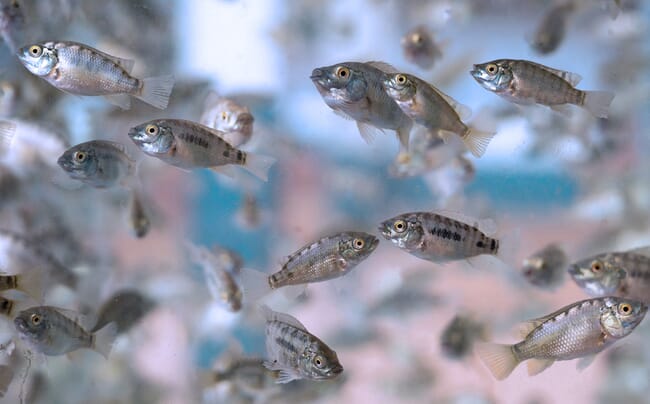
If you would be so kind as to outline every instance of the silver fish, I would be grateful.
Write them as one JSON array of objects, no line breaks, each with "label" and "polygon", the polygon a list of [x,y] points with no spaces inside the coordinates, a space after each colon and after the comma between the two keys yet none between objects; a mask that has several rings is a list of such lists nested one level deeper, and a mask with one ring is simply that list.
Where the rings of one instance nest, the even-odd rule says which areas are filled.
[{"label": "silver fish", "polygon": [[277,383],[287,383],[293,380],[306,379],[318,381],[332,379],[336,377],[343,372],[343,368],[339,362],[337,354],[322,341],[311,333],[295,318],[287,314],[275,312],[263,305],[262,309],[266,320],[266,344],[267,358],[264,362],[264,366],[269,370],[278,371]]},{"label": "silver fish", "polygon": [[563,112],[562,105],[571,104],[583,107],[596,117],[607,118],[609,107],[614,97],[614,93],[601,91],[583,91],[575,88],[582,78],[576,74],[551,68],[547,66],[524,60],[518,60],[500,59],[474,66],[470,73],[481,86],[516,104],[541,104]]},{"label": "silver fish", "polygon": [[480,224],[472,225],[440,214],[429,212],[413,212],[399,215],[380,223],[379,230],[384,237],[403,250],[419,258],[438,263],[464,259],[483,254],[497,255],[499,251],[499,240],[488,236],[476,226]]},{"label": "silver fish", "polygon": [[135,61],[112,56],[84,44],[74,42],[50,41],[26,46],[18,50],[17,55],[22,64],[33,74],[42,78],[58,89],[71,94],[106,97],[109,101],[123,109],[130,109],[130,96],[135,97],[159,109],[166,109],[174,81],[173,76],[164,76],[139,79],[130,75]]},{"label": "silver fish", "polygon": [[575,7],[572,1],[562,4],[555,4],[545,13],[538,25],[534,35],[529,40],[531,47],[537,52],[541,54],[547,54],[553,52],[560,44],[564,38],[569,16],[574,11]]},{"label": "silver fish", "polygon": [[528,321],[522,331],[523,341],[513,345],[505,345],[489,343],[477,345],[477,354],[498,380],[505,379],[520,362],[528,360],[528,375],[538,374],[558,360],[567,360],[583,358],[577,365],[581,368],[589,364],[595,355],[631,333],[645,316],[647,309],[645,304],[637,301],[614,297],[604,297],[576,302],[546,316]]},{"label": "silver fish", "polygon": [[559,284],[563,278],[566,267],[568,263],[568,258],[562,248],[555,244],[549,244],[541,250],[534,253],[523,261],[523,265],[522,272],[524,276],[531,284],[542,287],[553,287]]},{"label": "silver fish", "polygon": [[127,289],[116,292],[103,303],[97,314],[97,321],[89,331],[93,333],[102,329],[111,323],[115,323],[116,333],[121,334],[126,332],[139,322],[139,320],[155,307],[156,303],[136,290]]},{"label": "silver fish", "polygon": [[158,158],[171,165],[185,169],[202,168],[210,168],[216,171],[229,173],[225,165],[239,165],[265,182],[268,177],[268,170],[276,160],[266,156],[244,152],[234,147],[224,140],[222,132],[191,121],[175,119],[161,119],[147,122],[130,129],[128,135],[135,144],[146,154]]},{"label": "silver fish", "polygon": [[253,128],[254,118],[248,107],[242,106],[230,99],[222,97],[211,91],[208,96],[205,102],[205,108],[199,120],[201,124],[220,131],[224,133],[223,138],[234,147],[239,147],[249,141],[253,132]]},{"label": "silver fish", "polygon": [[131,186],[127,181],[133,181],[135,177],[135,161],[130,158],[123,143],[101,140],[92,140],[74,146],[65,151],[58,159],[57,163],[71,178],[96,188],[110,188],[118,185]]},{"label": "silver fish", "polygon": [[439,135],[445,139],[452,135],[458,135],[465,145],[477,158],[484,154],[488,144],[494,136],[495,132],[477,130],[464,124],[461,119],[467,119],[471,113],[468,107],[461,104],[428,83],[412,75],[401,73],[387,75],[382,84],[388,96],[392,98],[407,116],[419,124]]},{"label": "silver fish", "polygon": [[336,65],[320,67],[313,70],[310,77],[326,104],[336,112],[345,117],[356,120],[361,136],[368,142],[372,141],[375,132],[374,128],[395,130],[401,145],[404,150],[408,149],[410,131],[413,124],[412,120],[406,116],[392,99],[384,91],[382,84],[385,74],[394,72],[394,68],[382,62],[369,62],[365,63],[351,62],[344,62]]},{"label": "silver fish", "polygon": [[419,25],[405,35],[401,40],[401,45],[405,59],[423,69],[431,69],[435,61],[442,57],[442,51],[434,41],[432,34],[425,26]]},{"label": "silver fish", "polygon": [[21,311],[14,320],[14,325],[22,340],[26,342],[30,348],[37,352],[52,356],[65,354],[81,348],[88,348],[96,351],[107,359],[116,335],[117,327],[113,322],[95,333],[87,332],[74,318],[82,318],[70,311],[71,318],[61,313],[60,309],[48,306],[38,306]]}]

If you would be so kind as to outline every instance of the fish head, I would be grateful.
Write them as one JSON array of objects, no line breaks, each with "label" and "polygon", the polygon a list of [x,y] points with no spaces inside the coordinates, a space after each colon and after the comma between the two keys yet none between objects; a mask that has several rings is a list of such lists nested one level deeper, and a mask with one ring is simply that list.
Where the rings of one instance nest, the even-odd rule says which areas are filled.
[{"label": "fish head", "polygon": [[368,84],[363,71],[359,63],[346,62],[340,64],[316,68],[312,72],[310,78],[319,92],[324,98],[326,102],[336,104],[341,104],[360,101],[365,97],[368,89]]},{"label": "fish head", "polygon": [[14,319],[14,324],[21,337],[33,343],[37,343],[46,340],[48,336],[48,330],[50,327],[50,323],[48,320],[48,314],[40,307],[32,307],[19,313]]},{"label": "fish head", "polygon": [[95,149],[86,143],[82,143],[67,150],[58,158],[57,163],[71,178],[81,180],[92,178],[96,174],[98,167],[98,161]]},{"label": "fish head", "polygon": [[415,83],[408,74],[399,73],[397,74],[387,74],[386,77],[382,83],[383,87],[388,95],[393,99],[397,101],[407,101],[412,99],[415,97],[417,88]]},{"label": "fish head", "polygon": [[409,250],[418,248],[421,243],[424,233],[422,226],[415,215],[411,214],[405,214],[387,220],[381,223],[379,227],[380,232],[384,238],[392,242],[400,248]]},{"label": "fish head", "polygon": [[17,57],[26,68],[33,74],[39,76],[45,76],[51,73],[58,62],[57,52],[53,45],[47,44],[33,44],[20,48],[17,52]]},{"label": "fish head", "polygon": [[338,359],[337,354],[323,343],[316,341],[309,346],[302,354],[300,360],[300,366],[301,370],[309,379],[316,380],[324,380],[334,378],[343,372],[343,368]]},{"label": "fish head", "polygon": [[513,78],[512,70],[507,61],[503,60],[498,60],[480,64],[475,64],[470,72],[470,73],[479,84],[488,90],[495,92],[501,92],[508,89]]},{"label": "fish head", "polygon": [[609,297],[605,299],[605,303],[601,309],[600,323],[603,330],[610,336],[616,338],[621,338],[627,335],[642,321],[646,314],[647,310],[647,305],[641,302],[633,300],[614,297]]},{"label": "fish head", "polygon": [[163,155],[169,153],[174,146],[175,140],[172,128],[163,120],[154,120],[139,125],[130,129],[128,135],[131,140],[144,152],[151,155]]},{"label": "fish head", "polygon": [[366,258],[375,250],[379,243],[379,239],[373,235],[363,232],[351,232],[349,233],[344,233],[339,241],[339,251],[342,257],[344,257],[348,263],[353,262],[358,262]]},{"label": "fish head", "polygon": [[626,277],[626,271],[618,265],[613,257],[608,254],[603,254],[585,259],[575,263],[569,267],[568,271],[573,280],[584,290],[588,293],[595,296],[601,296],[614,294]]},{"label": "fish head", "polygon": [[423,26],[418,26],[410,32],[403,37],[400,42],[403,48],[409,51],[414,52],[420,52],[427,49],[428,46],[432,45],[433,40],[429,31]]}]

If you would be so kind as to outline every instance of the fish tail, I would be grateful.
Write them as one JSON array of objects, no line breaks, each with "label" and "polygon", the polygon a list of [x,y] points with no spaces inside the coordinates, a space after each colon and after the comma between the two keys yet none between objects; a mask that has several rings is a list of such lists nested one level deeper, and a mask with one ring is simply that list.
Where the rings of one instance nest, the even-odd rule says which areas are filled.
[{"label": "fish tail", "polygon": [[93,334],[92,337],[93,337],[91,349],[95,350],[107,359],[110,352],[112,348],[114,342],[118,334],[118,328],[117,323],[111,322]]},{"label": "fish tail", "polygon": [[33,298],[38,302],[42,301],[43,295],[43,275],[40,271],[36,270],[32,270],[22,274],[17,275],[17,280],[16,289],[20,290]]},{"label": "fish tail", "polygon": [[3,120],[0,120],[0,152],[3,152],[4,150],[8,150],[10,146],[16,130],[16,125],[12,122],[7,121]]},{"label": "fish tail", "polygon": [[268,179],[268,172],[271,166],[276,162],[275,158],[268,156],[250,153],[246,153],[246,162],[242,167],[248,171],[255,176],[266,182]]},{"label": "fish tail", "polygon": [[509,345],[490,343],[477,343],[476,348],[475,349],[479,357],[497,380],[502,380],[508,377],[520,362],[520,361],[516,356],[512,348],[513,346]]},{"label": "fish tail", "polygon": [[468,131],[462,138],[464,144],[475,157],[481,157],[485,152],[487,148],[492,139],[497,133],[493,131],[484,131],[471,127],[470,126]]},{"label": "fish tail", "polygon": [[498,242],[498,248],[495,254],[498,258],[506,264],[515,269],[517,260],[516,262],[517,253],[519,249],[521,237],[521,230],[518,228],[514,228],[516,229],[509,230],[507,234],[500,238]]},{"label": "fish tail", "polygon": [[272,289],[269,283],[268,277],[265,273],[252,269],[242,268],[240,272],[239,279],[245,301],[250,302],[255,302],[271,292]]},{"label": "fish tail", "polygon": [[615,95],[615,94],[611,92],[601,91],[585,91],[584,94],[583,104],[582,106],[586,109],[592,114],[597,117],[604,118],[608,118],[609,108],[611,103]]},{"label": "fish tail", "polygon": [[135,95],[138,98],[154,107],[162,110],[166,109],[172,89],[174,85],[174,78],[171,74],[166,76],[152,77],[143,79],[143,84],[140,93]]}]

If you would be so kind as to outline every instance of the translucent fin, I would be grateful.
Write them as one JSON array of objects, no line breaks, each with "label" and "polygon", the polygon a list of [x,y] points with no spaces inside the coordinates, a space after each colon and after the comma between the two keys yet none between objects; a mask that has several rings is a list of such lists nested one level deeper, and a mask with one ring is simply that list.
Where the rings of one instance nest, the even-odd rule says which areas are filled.
[{"label": "translucent fin", "polygon": [[266,359],[263,363],[264,367],[272,371],[278,372],[278,375],[276,379],[276,383],[281,384],[287,383],[296,380],[300,379],[300,376],[290,368],[285,367],[274,361],[266,361]]},{"label": "translucent fin", "polygon": [[530,63],[549,72],[558,76],[569,83],[574,87],[583,79],[579,74],[561,70],[551,68],[547,66],[529,61],[526,63]]},{"label": "translucent fin", "polygon": [[576,368],[579,372],[584,370],[592,364],[596,356],[595,353],[594,355],[590,355],[582,358],[578,360],[576,364]]},{"label": "translucent fin", "polygon": [[615,94],[611,92],[601,91],[584,91],[585,95],[583,105],[583,107],[587,110],[593,115],[600,118],[607,118],[608,116],[610,104],[615,96]]},{"label": "translucent fin", "polygon": [[162,110],[166,109],[172,89],[174,85],[174,78],[171,74],[170,75],[162,76],[143,79],[143,85],[140,94],[135,96],[150,105]]},{"label": "translucent fin", "polygon": [[113,345],[118,333],[118,328],[116,323],[112,322],[93,334],[93,344],[92,349],[99,353],[107,359],[109,355]]},{"label": "translucent fin", "polygon": [[628,252],[634,253],[640,255],[649,256],[650,258],[650,246],[643,246],[645,247],[641,247],[629,250]]},{"label": "translucent fin", "polygon": [[527,361],[527,365],[528,375],[531,376],[537,375],[546,369],[554,363],[554,360],[542,359],[531,359]]},{"label": "translucent fin", "polygon": [[110,103],[119,107],[124,110],[129,110],[131,106],[131,102],[129,96],[125,94],[115,94],[111,95],[105,95],[104,98],[110,102]]},{"label": "translucent fin", "polygon": [[12,122],[0,120],[0,153],[4,152],[4,150],[8,150],[11,146],[12,140],[16,130],[16,125]]},{"label": "translucent fin", "polygon": [[357,126],[361,136],[366,143],[371,144],[374,140],[375,136],[379,133],[383,133],[383,130],[375,127],[369,124],[357,121]]},{"label": "translucent fin", "polygon": [[550,106],[551,109],[556,112],[560,113],[562,116],[567,117],[571,117],[572,113],[571,108],[568,104],[557,104],[559,105],[554,105]]},{"label": "translucent fin", "polygon": [[285,286],[279,289],[281,292],[287,299],[292,301],[297,299],[298,297],[306,292],[308,285],[295,285]]},{"label": "translucent fin", "polygon": [[409,141],[410,133],[412,125],[410,125],[407,127],[398,128],[396,131],[397,136],[401,146],[400,152],[404,152],[408,151],[409,147]]},{"label": "translucent fin", "polygon": [[243,292],[244,299],[247,303],[251,303],[260,299],[272,291],[268,281],[268,275],[262,272],[253,269],[241,268],[239,276],[239,283]]},{"label": "translucent fin", "polygon": [[431,85],[431,88],[447,102],[456,112],[459,115],[460,119],[464,121],[470,118],[472,113],[471,108],[465,105],[460,103],[450,96],[444,93],[435,87]]},{"label": "translucent fin", "polygon": [[344,112],[339,110],[333,110],[334,113],[340,117],[341,117],[347,120],[353,120],[353,118],[348,115]]},{"label": "translucent fin", "polygon": [[520,362],[515,356],[511,345],[506,345],[490,343],[477,343],[475,350],[479,357],[497,380],[502,380],[508,377]]},{"label": "translucent fin", "polygon": [[21,274],[17,275],[17,289],[25,293],[33,298],[38,302],[42,302],[44,291],[43,289],[44,285],[43,279],[45,275],[41,271],[37,270],[32,270]]},{"label": "translucent fin", "polygon": [[267,322],[272,321],[276,321],[284,323],[290,325],[303,331],[307,331],[305,326],[298,320],[294,317],[288,314],[284,313],[276,312],[271,309],[266,305],[262,305],[260,308]]},{"label": "translucent fin", "polygon": [[542,318],[540,319],[535,319],[523,322],[517,328],[517,336],[524,339],[536,328],[547,320],[547,318]]},{"label": "translucent fin", "polygon": [[268,181],[268,172],[270,168],[276,161],[276,159],[272,157],[258,154],[248,153],[246,155],[246,163],[242,167],[255,176],[264,181]]},{"label": "translucent fin", "polygon": [[400,71],[393,66],[385,62],[377,61],[370,61],[366,64],[381,70],[385,73],[393,74],[391,73],[399,73]]},{"label": "translucent fin", "polygon": [[237,173],[233,168],[232,166],[228,165],[222,165],[224,166],[219,166],[209,167],[209,169],[218,174],[223,175],[236,181],[239,177],[240,178]]},{"label": "translucent fin", "polygon": [[213,106],[218,103],[221,99],[221,97],[217,92],[213,90],[209,90],[209,91],[204,102],[204,108],[208,108]]},{"label": "translucent fin", "polygon": [[478,219],[455,211],[443,209],[436,209],[432,211],[432,212],[449,218],[458,221],[468,224],[477,228],[481,231],[487,235],[491,235],[496,233],[498,229],[496,222],[492,218]]},{"label": "translucent fin", "polygon": [[472,127],[469,127],[469,131],[463,136],[461,138],[463,142],[470,152],[476,157],[481,157],[485,152],[489,144],[492,139],[496,134],[496,132],[482,131]]},{"label": "translucent fin", "polygon": [[506,232],[502,232],[503,235],[499,237],[499,248],[496,255],[503,262],[513,268],[517,268],[518,259],[516,260],[517,255],[521,241],[521,231],[519,228],[515,228]]}]

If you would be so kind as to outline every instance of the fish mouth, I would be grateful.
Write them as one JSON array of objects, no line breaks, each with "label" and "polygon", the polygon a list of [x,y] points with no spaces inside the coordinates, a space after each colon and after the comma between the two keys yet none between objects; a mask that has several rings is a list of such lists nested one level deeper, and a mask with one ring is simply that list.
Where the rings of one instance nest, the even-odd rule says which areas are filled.
[{"label": "fish mouth", "polygon": [[242,114],[238,116],[236,122],[235,129],[238,130],[242,129],[244,126],[252,124],[254,122],[254,118],[251,114],[247,113],[242,113]]},{"label": "fish mouth", "polygon": [[581,273],[580,269],[578,265],[572,264],[574,265],[570,265],[567,271],[571,276],[576,276],[580,274]]},{"label": "fish mouth", "polygon": [[65,154],[63,155],[61,155],[57,160],[57,164],[62,168],[65,170],[70,170],[72,167],[72,165],[68,158],[67,158]]},{"label": "fish mouth", "polygon": [[333,367],[332,367],[328,373],[329,376],[334,376],[338,375],[342,373],[344,369],[343,369],[342,365],[338,364]]},{"label": "fish mouth", "polygon": [[390,239],[391,234],[390,227],[388,222],[382,222],[378,227],[378,229],[382,236],[387,239]]},{"label": "fish mouth", "polygon": [[14,324],[17,330],[20,332],[24,333],[28,331],[27,322],[26,320],[20,317],[16,317],[15,319],[14,317]]},{"label": "fish mouth", "polygon": [[313,81],[318,80],[322,78],[323,78],[323,72],[321,69],[317,68],[315,69],[313,69],[312,74],[311,72],[310,79]]},{"label": "fish mouth", "polygon": [[478,65],[473,65],[473,67],[469,72],[475,79],[479,79],[482,78],[481,70],[476,66]]},{"label": "fish mouth", "polygon": [[128,137],[132,139],[135,142],[142,142],[142,143],[146,141],[146,136],[142,135],[140,131],[136,128],[131,128],[128,133]]},{"label": "fish mouth", "polygon": [[374,250],[378,245],[380,240],[378,238],[374,237],[371,243],[371,244],[370,248]]}]

